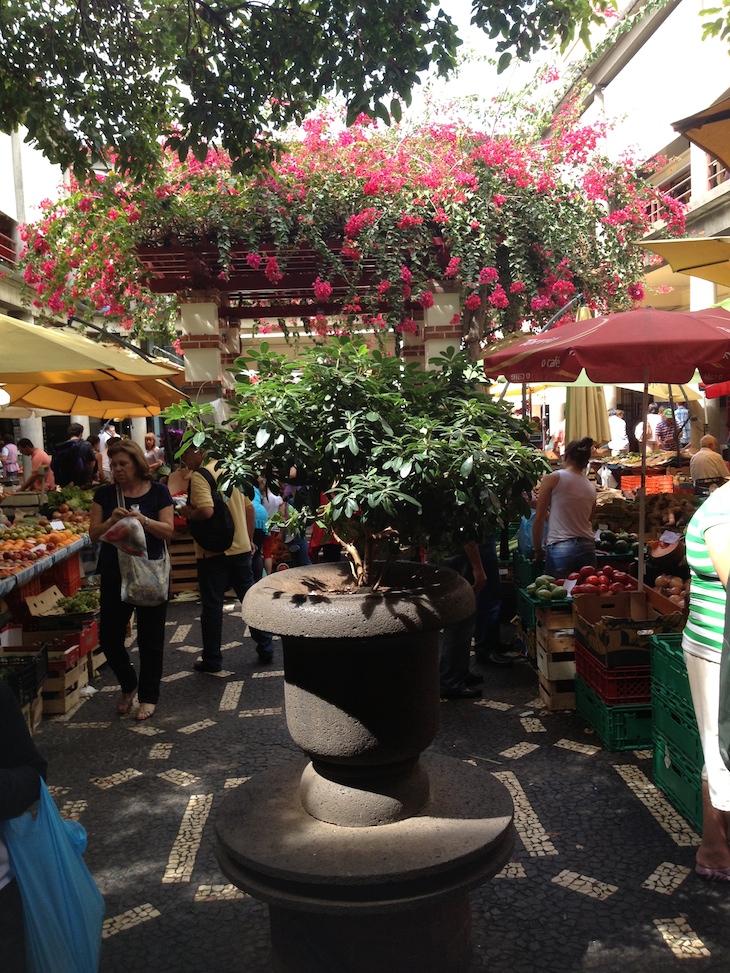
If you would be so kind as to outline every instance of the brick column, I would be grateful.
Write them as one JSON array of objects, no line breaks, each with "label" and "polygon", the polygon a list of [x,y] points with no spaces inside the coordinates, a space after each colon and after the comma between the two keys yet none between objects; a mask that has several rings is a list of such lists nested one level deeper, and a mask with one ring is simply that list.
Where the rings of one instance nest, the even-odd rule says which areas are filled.
[{"label": "brick column", "polygon": [[217,292],[195,293],[180,297],[182,333],[180,339],[180,344],[185,360],[185,383],[186,391],[190,392],[200,401],[209,401],[219,398],[221,394],[221,386],[224,380],[221,358],[222,344],[219,327],[218,310],[221,303],[221,295]]},{"label": "brick column", "polygon": [[452,324],[452,320],[461,314],[460,292],[443,290],[437,284],[434,294],[434,305],[424,311],[424,321],[420,329],[421,334],[417,336],[406,335],[403,344],[403,356],[406,361],[419,361],[425,366],[430,358],[435,357],[450,346],[459,349],[462,343],[462,330],[460,320]]}]

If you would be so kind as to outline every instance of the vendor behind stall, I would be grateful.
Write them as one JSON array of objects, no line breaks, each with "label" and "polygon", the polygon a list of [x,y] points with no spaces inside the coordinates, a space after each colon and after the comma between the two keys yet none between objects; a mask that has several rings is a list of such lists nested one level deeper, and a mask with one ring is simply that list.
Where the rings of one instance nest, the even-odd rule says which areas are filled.
[{"label": "vendor behind stall", "polygon": [[31,471],[29,475],[20,485],[19,490],[23,491],[27,490],[40,491],[43,487],[43,472],[40,467],[45,467],[45,489],[49,490],[55,487],[54,475],[50,468],[51,458],[46,452],[35,446],[28,438],[21,438],[17,443],[20,454],[31,459]]},{"label": "vendor behind stall", "polygon": [[704,435],[700,441],[700,450],[690,458],[690,475],[695,485],[698,481],[713,480],[723,481],[730,477],[730,472],[727,465],[720,455],[717,439],[711,435]]}]

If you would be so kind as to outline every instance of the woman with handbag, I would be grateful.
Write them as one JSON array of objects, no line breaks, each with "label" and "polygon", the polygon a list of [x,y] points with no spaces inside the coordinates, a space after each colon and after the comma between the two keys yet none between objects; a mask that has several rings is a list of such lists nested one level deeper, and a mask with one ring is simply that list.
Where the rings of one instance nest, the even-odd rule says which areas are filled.
[{"label": "woman with handbag", "polygon": [[[132,517],[139,521],[144,530],[149,562],[156,562],[164,559],[169,566],[166,543],[174,535],[173,502],[167,486],[153,481],[143,452],[135,442],[119,440],[108,447],[109,459],[114,483],[98,487],[92,507],[89,535],[93,543],[102,540],[99,567],[101,577],[100,644],[112,669],[120,684],[121,692],[117,702],[117,712],[123,716],[131,710],[136,691],[140,702],[135,719],[142,721],[152,717],[158,701],[162,671],[167,599],[156,605],[137,605],[123,601],[123,581],[118,550],[113,544],[103,541],[102,535],[125,517]],[[137,626],[140,666],[139,679],[124,643],[127,625],[135,608],[137,612]]]}]

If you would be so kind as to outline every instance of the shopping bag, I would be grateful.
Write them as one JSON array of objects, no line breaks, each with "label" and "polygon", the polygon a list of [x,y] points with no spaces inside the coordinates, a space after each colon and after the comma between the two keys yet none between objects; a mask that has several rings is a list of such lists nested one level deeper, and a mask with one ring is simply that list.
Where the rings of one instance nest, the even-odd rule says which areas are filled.
[{"label": "shopping bag", "polygon": [[170,569],[170,560],[166,547],[163,559],[153,560],[132,556],[123,551],[118,551],[118,555],[121,580],[121,601],[140,607],[153,607],[167,601],[169,593]]},{"label": "shopping bag", "polygon": [[81,823],[63,820],[43,780],[37,816],[27,813],[3,823],[3,836],[8,849],[11,866],[20,890],[24,912],[28,973],[97,973],[101,946],[104,901],[82,857],[86,844],[86,833]]}]

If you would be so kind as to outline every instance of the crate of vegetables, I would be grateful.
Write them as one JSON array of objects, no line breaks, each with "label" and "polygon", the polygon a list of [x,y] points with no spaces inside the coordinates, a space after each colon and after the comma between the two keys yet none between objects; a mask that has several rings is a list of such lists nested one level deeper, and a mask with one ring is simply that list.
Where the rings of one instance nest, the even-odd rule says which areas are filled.
[{"label": "crate of vegetables", "polygon": [[593,594],[606,595],[638,590],[638,581],[627,572],[607,564],[598,568],[591,566],[585,566],[577,572],[570,573],[566,580],[574,582],[571,592],[573,596],[581,594]]}]

